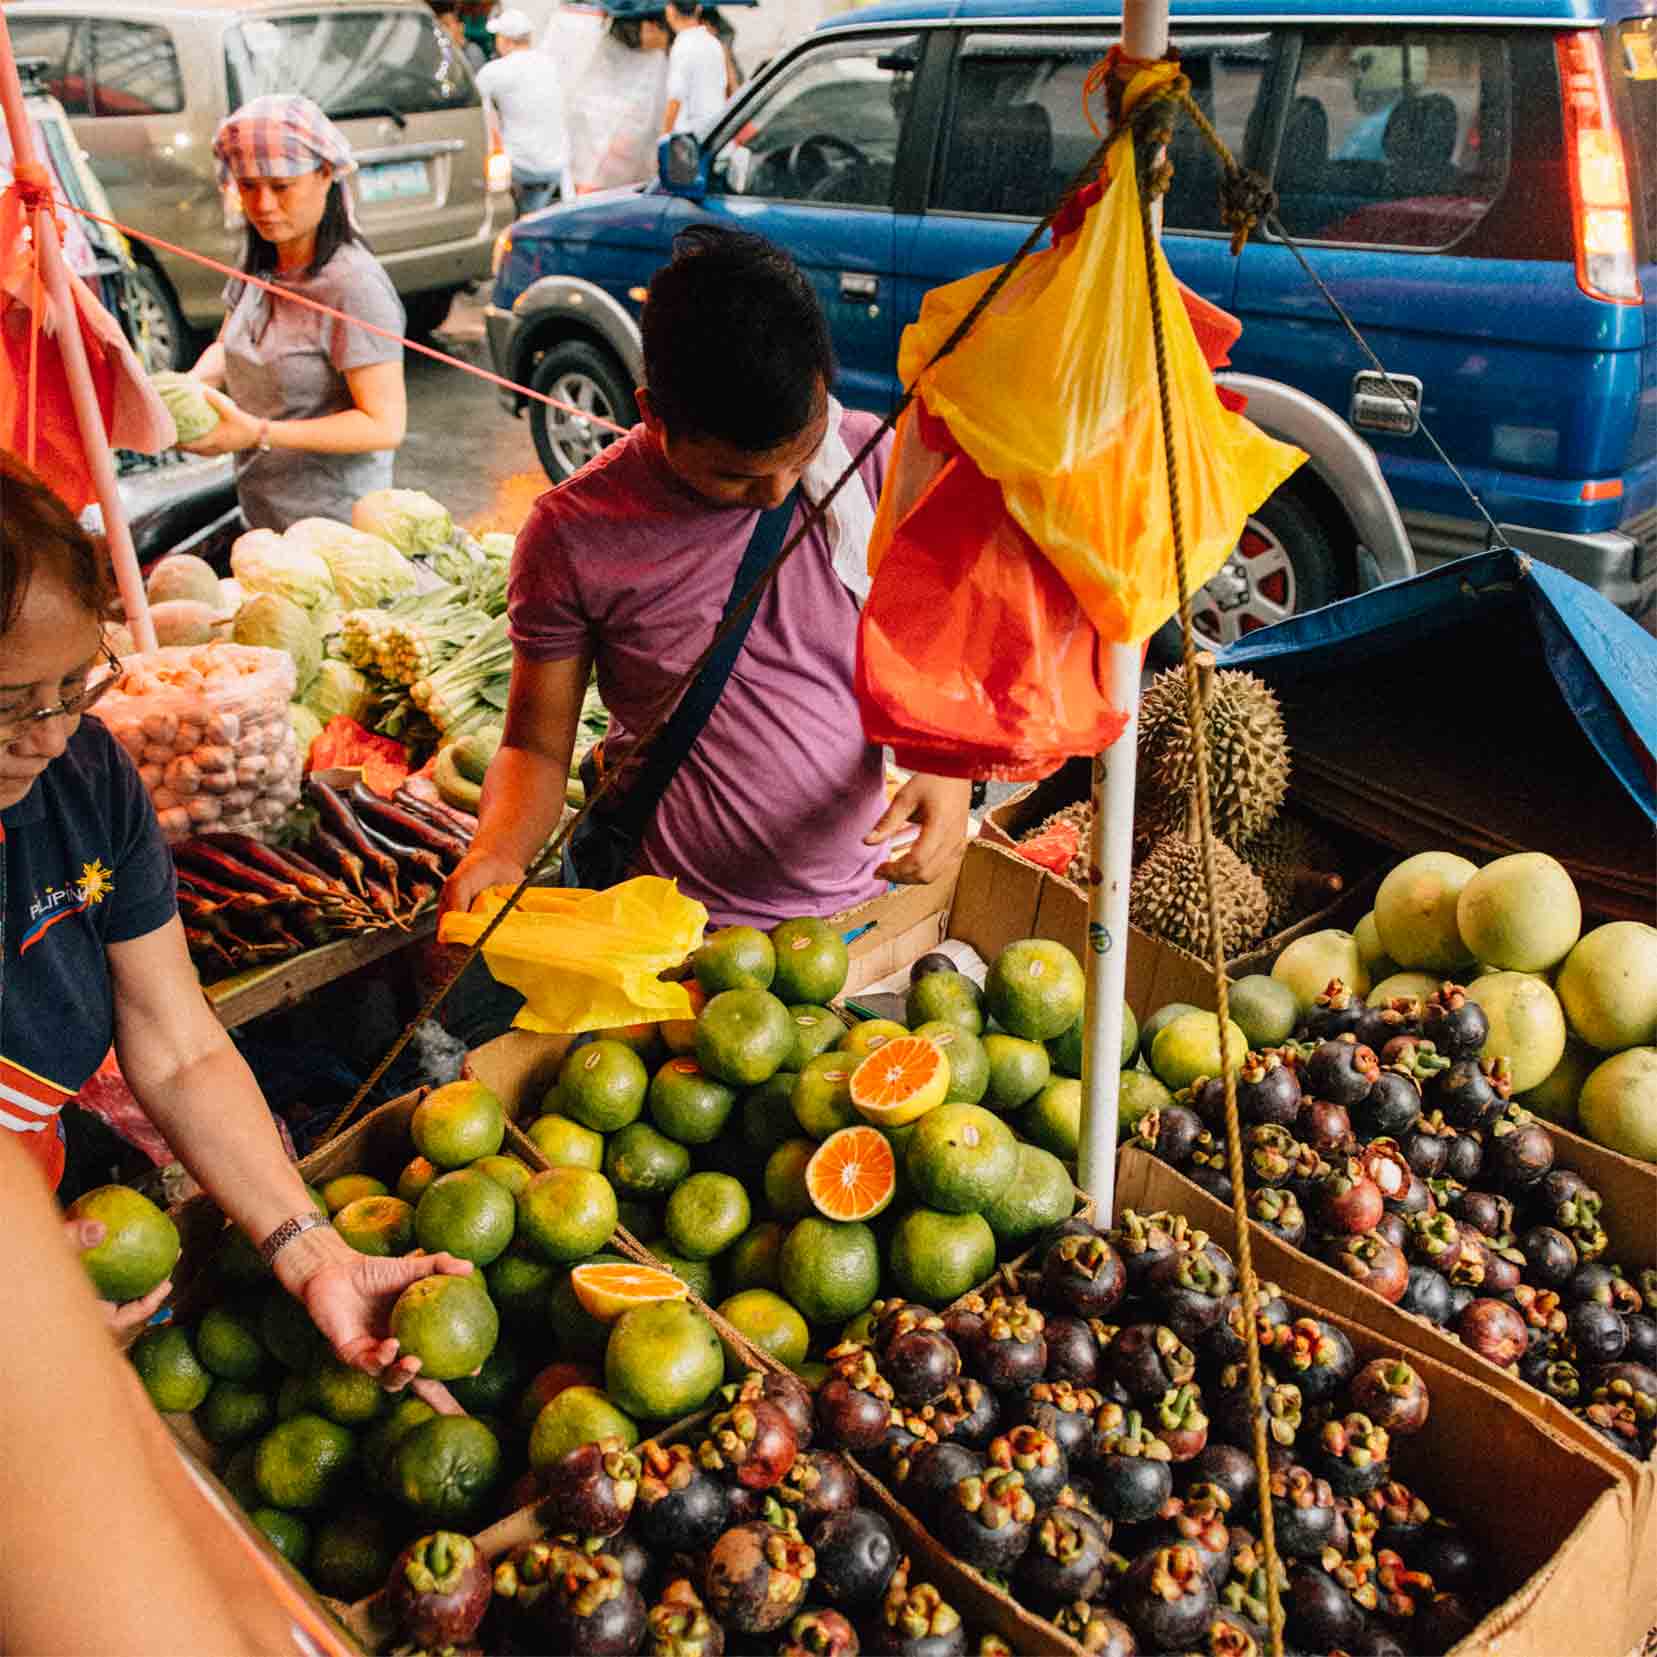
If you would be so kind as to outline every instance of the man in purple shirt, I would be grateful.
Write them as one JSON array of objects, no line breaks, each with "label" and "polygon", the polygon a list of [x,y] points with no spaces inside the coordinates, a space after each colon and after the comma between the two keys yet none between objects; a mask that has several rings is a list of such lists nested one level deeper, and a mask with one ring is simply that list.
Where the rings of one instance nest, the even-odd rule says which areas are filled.
[{"label": "man in purple shirt", "polygon": [[[747,233],[699,226],[676,239],[673,258],[653,279],[642,319],[646,385],[636,395],[643,423],[538,502],[517,540],[508,607],[515,658],[504,742],[488,773],[474,848],[447,883],[445,907],[465,907],[486,885],[515,883],[559,820],[584,691],[593,665],[612,720],[606,763],[623,761],[643,724],[712,640],[760,513],[784,502],[799,481],[829,475],[823,459],[857,454],[878,427],[872,415],[842,412],[829,394],[835,367],[826,324],[809,283],[784,251]],[[936,880],[959,853],[966,831],[970,784],[916,775],[887,803],[882,752],[865,741],[853,688],[859,592],[866,590],[865,539],[890,449],[882,442],[842,493],[845,500],[805,536],[762,597],[729,680],[696,744],[672,778],[641,842],[635,871],[672,877],[722,925],[831,914],[876,895],[885,883]],[[901,856],[888,856],[884,845],[910,823],[919,833]]]}]

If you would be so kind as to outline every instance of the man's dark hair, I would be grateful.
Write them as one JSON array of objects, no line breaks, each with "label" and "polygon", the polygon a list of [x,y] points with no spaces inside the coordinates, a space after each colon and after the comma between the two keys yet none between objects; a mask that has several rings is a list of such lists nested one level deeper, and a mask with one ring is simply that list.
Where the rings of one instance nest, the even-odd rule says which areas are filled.
[{"label": "man's dark hair", "polygon": [[806,429],[817,410],[818,384],[832,385],[836,368],[828,328],[812,286],[788,253],[759,236],[717,226],[697,225],[675,236],[671,261],[653,277],[641,321],[646,386],[654,412],[671,433],[718,439],[754,453],[774,448]]},{"label": "man's dark hair", "polygon": [[107,560],[98,542],[81,528],[76,517],[40,476],[16,457],[0,449],[0,635],[10,628],[16,619],[31,581],[39,574],[55,579],[92,613],[104,615],[110,598]]}]

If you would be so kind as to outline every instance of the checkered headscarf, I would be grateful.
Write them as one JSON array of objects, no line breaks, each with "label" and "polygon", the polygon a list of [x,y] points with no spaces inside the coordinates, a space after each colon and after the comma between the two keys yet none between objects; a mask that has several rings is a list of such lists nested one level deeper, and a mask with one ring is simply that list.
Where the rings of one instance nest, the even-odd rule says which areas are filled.
[{"label": "checkered headscarf", "polygon": [[241,177],[290,178],[310,173],[325,163],[340,177],[356,168],[348,140],[313,100],[302,96],[270,94],[249,101],[219,124],[212,143],[221,187],[227,187]]}]

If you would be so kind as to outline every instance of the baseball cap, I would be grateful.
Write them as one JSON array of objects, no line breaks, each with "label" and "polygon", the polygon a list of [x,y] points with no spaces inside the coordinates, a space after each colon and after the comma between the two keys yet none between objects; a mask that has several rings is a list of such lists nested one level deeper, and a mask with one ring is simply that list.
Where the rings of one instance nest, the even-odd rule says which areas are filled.
[{"label": "baseball cap", "polygon": [[488,20],[486,27],[490,33],[513,39],[531,38],[534,33],[534,24],[527,14],[515,8],[508,8]]}]

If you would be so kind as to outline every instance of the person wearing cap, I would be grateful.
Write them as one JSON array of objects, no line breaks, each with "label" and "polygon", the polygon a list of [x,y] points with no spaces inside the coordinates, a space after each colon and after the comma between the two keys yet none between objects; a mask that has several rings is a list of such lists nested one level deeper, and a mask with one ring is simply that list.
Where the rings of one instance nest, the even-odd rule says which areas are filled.
[{"label": "person wearing cap", "polygon": [[665,134],[682,131],[702,133],[725,103],[731,70],[721,38],[704,23],[703,9],[697,0],[667,0],[666,22],[674,37],[669,57],[667,102],[661,131]]},{"label": "person wearing cap", "polygon": [[[406,434],[406,395],[403,370],[404,311],[394,287],[356,228],[344,179],[356,166],[345,137],[311,99],[268,94],[245,104],[220,124],[213,145],[222,188],[236,190],[248,225],[242,271],[275,289],[237,278],[226,284],[227,318],[218,336],[191,371],[220,417],[218,426],[187,448],[197,454],[235,454],[238,496],[249,526],[282,531],[301,518],[321,516],[348,522],[358,497],[392,485],[393,456]],[[285,299],[287,293],[313,300],[353,317],[350,323]]]},{"label": "person wearing cap", "polygon": [[572,93],[569,117],[576,188],[582,192],[610,189],[652,179],[657,171],[656,151],[666,102],[667,52],[672,40],[661,4],[649,0],[603,0],[608,23],[578,76],[571,76]]},{"label": "person wearing cap", "polygon": [[511,189],[518,217],[549,205],[555,199],[575,195],[558,64],[534,45],[534,23],[523,11],[510,7],[489,20],[487,27],[495,39],[497,57],[478,71],[476,78],[511,164]]},{"label": "person wearing cap", "polygon": [[456,0],[431,0],[432,8],[439,25],[474,73],[479,70],[489,61],[488,55],[481,44],[469,37]]}]

